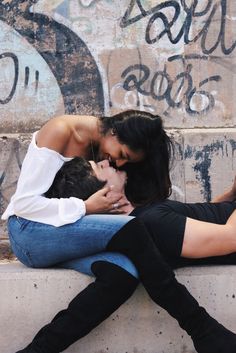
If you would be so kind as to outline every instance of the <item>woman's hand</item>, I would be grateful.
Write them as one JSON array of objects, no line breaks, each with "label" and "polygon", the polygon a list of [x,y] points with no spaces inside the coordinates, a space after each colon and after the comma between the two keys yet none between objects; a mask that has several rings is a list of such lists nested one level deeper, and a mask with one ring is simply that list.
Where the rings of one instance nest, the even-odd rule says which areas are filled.
[{"label": "woman's hand", "polygon": [[123,214],[124,210],[121,208],[128,204],[129,204],[122,193],[116,193],[108,194],[111,192],[112,188],[113,187],[107,186],[98,191],[92,195],[85,201],[86,213],[87,214],[106,213],[119,214]]},{"label": "woman's hand", "polygon": [[131,205],[129,201],[127,199],[124,193],[119,193],[115,191],[111,190],[113,191],[108,192],[107,197],[108,199],[112,199],[113,200],[117,197],[121,196],[120,199],[112,204],[112,208],[109,212],[109,213],[114,214],[127,214],[131,212],[133,208],[131,209],[130,210]]}]

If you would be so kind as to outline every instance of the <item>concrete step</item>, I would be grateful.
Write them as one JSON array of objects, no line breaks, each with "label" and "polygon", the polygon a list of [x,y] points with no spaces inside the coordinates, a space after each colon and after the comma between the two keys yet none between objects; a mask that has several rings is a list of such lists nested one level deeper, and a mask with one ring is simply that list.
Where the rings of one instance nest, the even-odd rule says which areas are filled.
[{"label": "concrete step", "polygon": [[[28,269],[17,261],[0,262],[0,353],[14,353],[25,346],[32,338],[39,328],[51,320],[56,312],[66,307],[69,301],[89,283],[94,279],[71,270],[53,269]],[[194,348],[188,336],[169,315],[152,302],[147,295],[141,284],[132,297],[108,319],[88,335],[67,349],[66,353],[184,353],[195,353]],[[210,266],[180,269],[176,271],[178,279],[188,287],[191,292],[197,299],[217,319],[230,329],[236,332],[236,266]]]}]

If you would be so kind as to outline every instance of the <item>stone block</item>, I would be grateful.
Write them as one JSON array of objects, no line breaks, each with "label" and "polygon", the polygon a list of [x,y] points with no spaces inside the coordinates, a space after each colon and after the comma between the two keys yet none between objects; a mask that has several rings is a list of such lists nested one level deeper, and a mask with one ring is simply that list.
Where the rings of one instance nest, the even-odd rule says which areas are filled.
[{"label": "stone block", "polygon": [[[15,190],[20,171],[21,165],[27,149],[32,134],[23,134],[11,135],[9,134],[5,135],[1,134],[0,137],[0,161],[1,159],[0,168],[0,215],[2,214],[6,207],[11,197]],[[5,222],[0,221],[0,238],[6,235],[6,229]]]},{"label": "stone block", "polygon": [[236,164],[235,160],[236,140],[236,131],[235,127],[230,129],[209,129],[205,130],[201,129],[187,130],[182,130],[184,145],[183,149],[185,174],[185,197],[188,202],[194,202],[209,201],[231,186],[235,176]]},{"label": "stone block", "polygon": [[[1,353],[12,353],[23,347],[30,342],[38,330],[52,319],[57,311],[64,309],[72,298],[91,282],[92,278],[71,270],[53,269],[29,269],[16,262],[10,263],[0,263],[0,330],[1,334],[0,339]],[[132,352],[137,353],[194,353],[195,351],[189,337],[167,313],[151,301],[141,284],[132,297],[105,321],[85,337],[68,348],[64,353],[103,353],[107,352],[114,353]],[[177,277],[190,291],[201,304],[206,307],[209,313],[231,330],[236,332],[236,322],[235,318],[236,306],[236,266],[209,266],[180,269],[176,271]]]}]

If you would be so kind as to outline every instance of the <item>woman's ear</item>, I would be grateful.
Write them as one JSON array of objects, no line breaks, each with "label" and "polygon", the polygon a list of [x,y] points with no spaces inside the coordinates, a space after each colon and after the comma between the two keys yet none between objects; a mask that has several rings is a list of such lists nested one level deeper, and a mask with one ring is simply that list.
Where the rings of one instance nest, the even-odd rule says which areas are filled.
[{"label": "woman's ear", "polygon": [[113,127],[111,130],[111,135],[114,136],[116,135],[115,129]]}]

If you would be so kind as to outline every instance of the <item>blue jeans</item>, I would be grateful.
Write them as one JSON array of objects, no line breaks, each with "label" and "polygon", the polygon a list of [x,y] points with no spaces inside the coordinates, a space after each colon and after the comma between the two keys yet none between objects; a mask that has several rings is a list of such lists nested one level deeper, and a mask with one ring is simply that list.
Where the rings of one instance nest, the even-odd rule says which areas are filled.
[{"label": "blue jeans", "polygon": [[42,268],[47,267],[56,267],[72,269],[92,276],[91,265],[96,261],[108,261],[121,267],[137,278],[138,274],[136,269],[132,262],[125,256],[119,253],[110,252],[106,252],[106,246],[115,233],[134,217],[129,216],[118,215],[88,215],[71,224],[57,227],[37,222],[30,221],[20,217],[15,216],[11,216],[8,221],[8,231],[12,249],[19,260],[28,267]]}]

